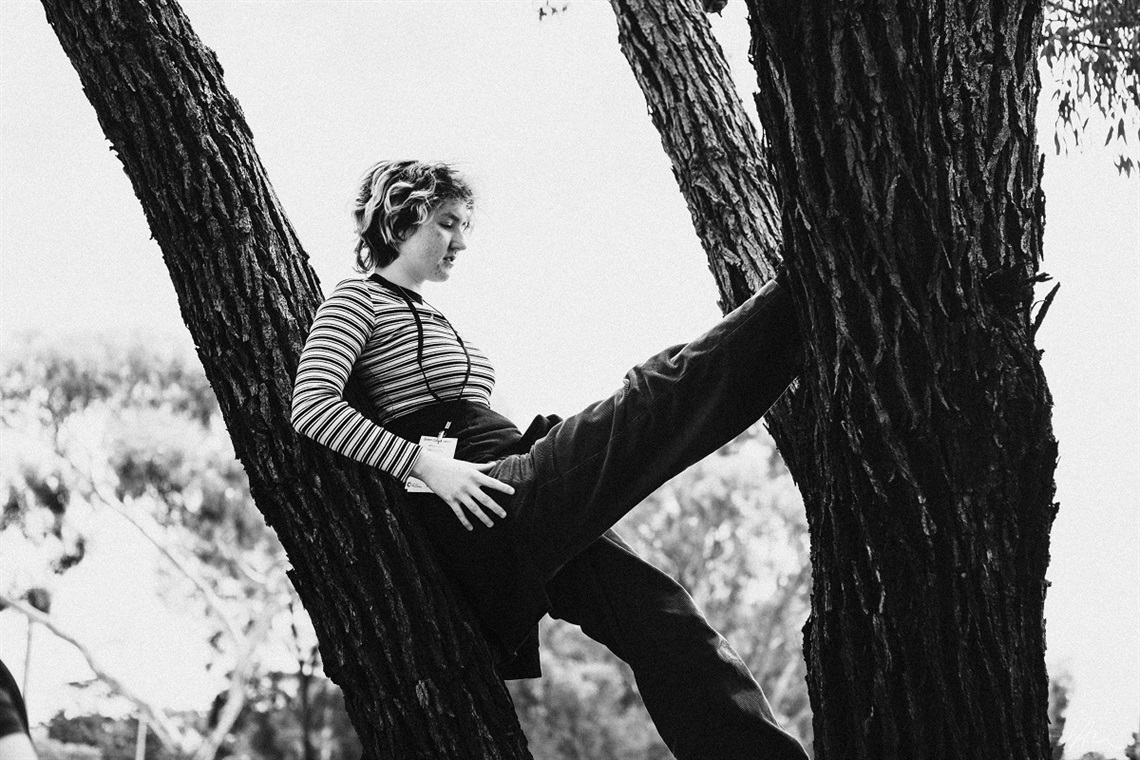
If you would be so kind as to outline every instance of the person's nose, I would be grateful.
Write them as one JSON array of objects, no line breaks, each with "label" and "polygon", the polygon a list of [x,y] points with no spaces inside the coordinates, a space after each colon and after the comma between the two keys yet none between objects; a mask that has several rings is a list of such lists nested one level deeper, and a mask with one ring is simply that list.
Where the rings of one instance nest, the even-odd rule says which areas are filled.
[{"label": "person's nose", "polygon": [[467,248],[465,240],[465,232],[461,229],[457,229],[455,234],[452,238],[450,247],[452,250],[459,251],[464,250]]}]

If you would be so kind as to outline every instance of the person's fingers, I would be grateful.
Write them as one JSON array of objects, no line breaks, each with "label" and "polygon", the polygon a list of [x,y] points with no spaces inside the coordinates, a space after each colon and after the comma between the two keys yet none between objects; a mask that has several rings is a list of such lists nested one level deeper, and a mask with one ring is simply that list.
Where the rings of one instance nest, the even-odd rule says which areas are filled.
[{"label": "person's fingers", "polygon": [[479,520],[488,527],[493,527],[493,521],[489,516],[485,514],[477,500],[468,494],[464,500],[467,510]]},{"label": "person's fingers", "polygon": [[447,503],[455,515],[461,523],[468,531],[472,531],[473,527],[467,518],[462,507],[458,501],[448,501]]},{"label": "person's fingers", "polygon": [[494,462],[481,464],[473,466],[481,475],[479,482],[482,487],[488,487],[510,495],[514,495],[515,489],[509,485],[489,476],[482,474],[488,472],[497,464]]},{"label": "person's fingers", "polygon": [[477,479],[479,484],[485,488],[489,488],[511,495],[515,494],[515,489],[508,484],[486,475],[480,473]]},{"label": "person's fingers", "polygon": [[477,488],[473,495],[482,505],[501,518],[505,518],[508,514],[500,505],[496,503],[492,497],[481,489]]}]

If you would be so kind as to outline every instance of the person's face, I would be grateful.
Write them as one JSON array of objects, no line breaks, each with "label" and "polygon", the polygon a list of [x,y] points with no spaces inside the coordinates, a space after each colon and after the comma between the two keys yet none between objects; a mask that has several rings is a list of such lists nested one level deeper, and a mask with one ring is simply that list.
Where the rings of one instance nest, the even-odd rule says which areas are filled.
[{"label": "person's face", "polygon": [[458,252],[466,249],[465,236],[469,226],[470,211],[463,201],[450,201],[438,205],[423,223],[417,226],[411,234],[394,246],[399,254],[395,261],[413,281],[418,283],[426,281],[441,282],[448,279]]}]

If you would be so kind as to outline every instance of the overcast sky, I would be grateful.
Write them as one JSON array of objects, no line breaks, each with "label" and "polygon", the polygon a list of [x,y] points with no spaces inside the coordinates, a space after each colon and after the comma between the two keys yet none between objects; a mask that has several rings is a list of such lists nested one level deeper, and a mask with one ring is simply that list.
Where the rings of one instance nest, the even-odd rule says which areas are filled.
[{"label": "overcast sky", "polygon": [[[307,2],[215,0],[183,3],[200,37],[220,56],[228,85],[242,104],[270,177],[327,290],[351,273],[350,197],[361,170],[382,156],[455,160],[470,174],[480,195],[473,235],[448,285],[430,287],[425,296],[492,357],[499,375],[498,405],[520,422],[539,412],[567,414],[617,387],[625,368],[662,347],[694,335],[718,317],[715,287],[640,92],[616,44],[616,28],[607,2],[572,0],[567,12],[539,23],[536,2]],[[1093,150],[1046,160],[1047,217],[1045,269],[1063,285],[1038,337],[1055,401],[1055,426],[1062,450],[1057,475],[1061,511],[1054,528],[1047,609],[1049,664],[1066,666],[1076,678],[1065,739],[1073,757],[1091,749],[1118,756],[1140,720],[1140,593],[1138,501],[1140,490],[1140,231],[1140,180],[1118,178],[1100,129],[1089,129]],[[36,1],[5,0],[0,5],[0,336],[35,330],[71,336],[141,332],[153,340],[187,341],[171,286],[137,201]],[[746,34],[740,0],[734,0],[716,27],[747,93]],[[0,626],[0,658],[18,667],[24,655]],[[1051,119],[1041,117],[1042,144],[1052,144]],[[33,712],[49,709],[32,698]]]}]

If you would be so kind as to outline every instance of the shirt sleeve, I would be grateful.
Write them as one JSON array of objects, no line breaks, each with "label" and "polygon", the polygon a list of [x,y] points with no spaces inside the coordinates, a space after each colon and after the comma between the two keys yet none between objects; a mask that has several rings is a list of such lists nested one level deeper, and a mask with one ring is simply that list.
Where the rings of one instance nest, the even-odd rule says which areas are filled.
[{"label": "shirt sleeve", "polygon": [[343,399],[344,389],[353,367],[374,329],[376,316],[367,284],[359,280],[341,282],[319,308],[301,355],[293,391],[291,421],[297,432],[357,461],[381,469],[401,481],[406,480],[420,452],[419,446],[396,435],[369,420],[354,409]]}]

